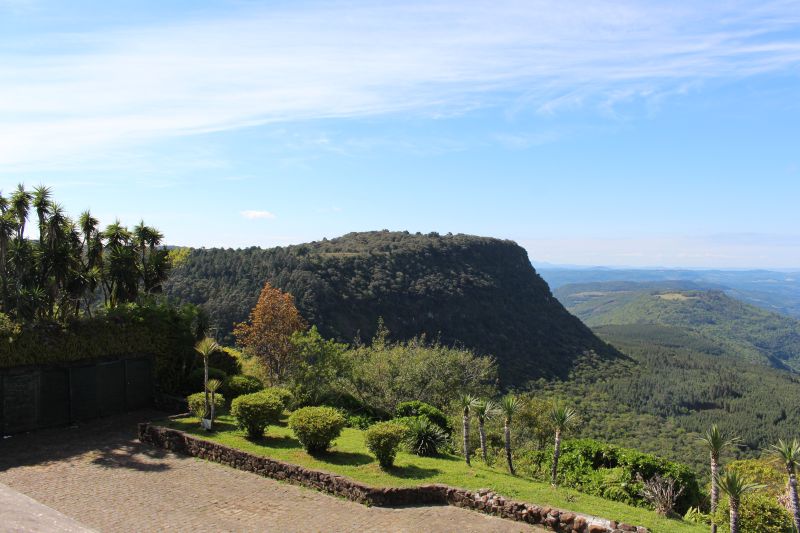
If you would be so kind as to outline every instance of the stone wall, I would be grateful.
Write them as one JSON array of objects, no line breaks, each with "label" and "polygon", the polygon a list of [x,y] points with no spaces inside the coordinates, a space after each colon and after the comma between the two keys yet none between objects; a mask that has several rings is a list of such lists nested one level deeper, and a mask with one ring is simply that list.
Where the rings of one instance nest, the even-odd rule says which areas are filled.
[{"label": "stone wall", "polygon": [[647,529],[600,518],[507,499],[487,489],[473,491],[441,485],[427,485],[399,488],[379,488],[369,486],[339,475],[307,469],[300,466],[252,454],[213,442],[197,438],[181,431],[143,423],[139,425],[139,441],[176,452],[216,462],[278,480],[312,488],[367,505],[394,507],[406,505],[433,504],[451,505],[523,522],[541,525],[555,531],[566,533],[618,533],[625,532],[648,533]]}]

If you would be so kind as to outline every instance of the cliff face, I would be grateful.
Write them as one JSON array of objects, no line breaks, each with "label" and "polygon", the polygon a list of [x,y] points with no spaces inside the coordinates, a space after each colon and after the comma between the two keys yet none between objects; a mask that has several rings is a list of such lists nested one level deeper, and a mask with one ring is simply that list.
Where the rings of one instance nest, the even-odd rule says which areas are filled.
[{"label": "cliff face", "polygon": [[386,231],[349,234],[336,239],[282,248],[233,250],[193,250],[186,262],[175,270],[165,289],[170,296],[205,306],[221,336],[229,335],[233,323],[245,319],[265,281],[293,294],[301,313],[325,335],[345,341],[368,340],[374,333],[380,316],[394,338],[408,338],[422,333],[448,344],[456,343],[497,358],[503,385],[521,384],[542,376],[565,376],[575,359],[588,349],[610,357],[616,354],[553,297],[548,287],[532,267],[525,250],[511,241],[461,235],[426,235]]}]

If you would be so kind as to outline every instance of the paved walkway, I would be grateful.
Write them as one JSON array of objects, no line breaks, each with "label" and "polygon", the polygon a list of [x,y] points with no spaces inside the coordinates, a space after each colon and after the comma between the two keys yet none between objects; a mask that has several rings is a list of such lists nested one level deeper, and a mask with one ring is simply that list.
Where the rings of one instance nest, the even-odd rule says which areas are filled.
[{"label": "paved walkway", "polygon": [[544,531],[526,525],[448,506],[425,506],[397,509],[369,507],[216,464],[174,454],[142,445],[135,438],[136,422],[158,417],[156,413],[140,412],[92,422],[77,428],[40,431],[0,441],[0,482],[76,520],[86,526],[102,532],[223,531],[296,531],[420,532],[424,531],[473,532],[495,532]]}]

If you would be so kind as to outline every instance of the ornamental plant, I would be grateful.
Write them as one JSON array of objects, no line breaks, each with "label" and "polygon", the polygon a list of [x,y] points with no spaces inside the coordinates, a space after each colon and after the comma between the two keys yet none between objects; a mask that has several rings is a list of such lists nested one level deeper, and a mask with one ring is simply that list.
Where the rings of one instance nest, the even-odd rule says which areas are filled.
[{"label": "ornamental plant", "polygon": [[340,411],[331,407],[305,407],[295,411],[289,418],[289,426],[308,453],[320,453],[326,451],[330,446],[333,440],[338,437],[345,426],[346,420]]},{"label": "ornamental plant", "polygon": [[365,432],[365,442],[367,447],[376,457],[379,463],[382,468],[389,468],[393,465],[398,449],[406,434],[406,427],[400,424],[391,422],[382,422],[371,425]]},{"label": "ornamental plant", "polygon": [[269,424],[277,422],[283,410],[284,405],[279,396],[267,390],[254,393],[242,395],[232,401],[231,413],[235,418],[240,429],[245,430],[250,438],[263,438],[264,431]]},{"label": "ornamental plant", "polygon": [[223,383],[223,389],[227,398],[231,401],[245,394],[250,394],[258,392],[264,389],[263,383],[256,377],[248,375],[234,375],[226,377]]},{"label": "ornamental plant", "polygon": [[[210,410],[206,412],[206,396],[205,392],[200,392],[198,393],[192,394],[187,397],[187,402],[191,413],[198,418],[204,418],[208,413],[210,416]],[[218,413],[225,408],[225,400],[222,394],[214,394],[213,404],[215,412]],[[209,404],[211,401],[209,396],[209,398]]]}]

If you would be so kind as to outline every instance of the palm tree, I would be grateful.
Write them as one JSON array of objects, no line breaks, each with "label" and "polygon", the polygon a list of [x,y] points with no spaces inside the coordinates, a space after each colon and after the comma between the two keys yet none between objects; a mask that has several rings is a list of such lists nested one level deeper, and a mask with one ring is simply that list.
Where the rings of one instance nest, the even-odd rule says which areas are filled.
[{"label": "palm tree", "polygon": [[7,268],[9,248],[15,232],[17,228],[17,223],[12,213],[3,211],[0,215],[0,274],[2,274],[2,304],[4,313],[9,311],[8,292],[8,273]]},{"label": "palm tree", "polygon": [[[713,516],[716,510],[719,499],[719,488],[717,484],[719,469],[719,461],[721,453],[727,448],[733,446],[739,441],[738,437],[728,435],[723,432],[721,432],[715,423],[699,440],[703,443],[709,452],[710,457],[711,479],[711,515]],[[711,528],[711,533],[716,533],[717,529],[717,525],[712,521]]]},{"label": "palm tree", "polygon": [[488,463],[485,427],[485,421],[497,414],[497,406],[490,400],[483,399],[476,402],[473,409],[479,424],[479,433],[482,456],[484,463]]},{"label": "palm tree", "polygon": [[463,451],[465,458],[466,464],[470,465],[469,433],[470,425],[470,410],[476,403],[476,398],[469,394],[466,394],[459,397],[458,401],[458,405],[462,412],[463,445]]},{"label": "palm tree", "polygon": [[513,418],[519,409],[521,405],[517,397],[511,394],[508,394],[500,399],[500,409],[504,418],[504,436],[506,456],[509,471],[513,476],[515,473],[512,459],[511,440],[510,428]]},{"label": "palm tree", "polygon": [[220,347],[214,339],[206,337],[197,342],[195,349],[202,357],[204,365],[204,382],[205,404],[205,411],[204,416],[207,416],[211,414],[211,407],[209,401],[208,377],[209,369],[209,359],[212,353],[218,350]]},{"label": "palm tree", "polygon": [[563,433],[575,424],[578,420],[577,412],[572,408],[560,403],[556,403],[553,407],[550,413],[550,419],[553,424],[555,431],[555,438],[551,476],[551,483],[554,487],[557,482],[557,470],[560,454],[561,438]]},{"label": "palm tree", "polygon": [[796,470],[800,462],[800,443],[796,438],[789,442],[779,439],[777,443],[771,446],[770,452],[774,459],[782,464],[786,470],[789,480],[790,497],[792,504],[793,517],[797,531],[800,531],[800,506],[798,500]]},{"label": "palm tree", "polygon": [[728,495],[729,499],[730,529],[730,533],[739,533],[739,506],[742,498],[746,493],[763,488],[763,485],[748,482],[739,474],[734,470],[725,472],[723,475],[717,477],[716,483],[723,492]]}]

